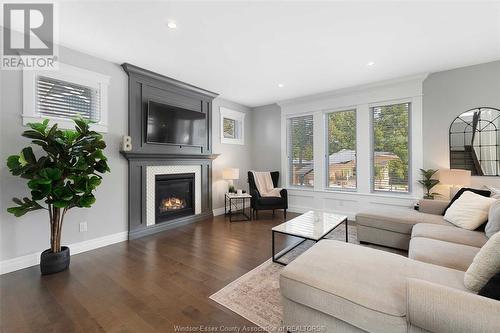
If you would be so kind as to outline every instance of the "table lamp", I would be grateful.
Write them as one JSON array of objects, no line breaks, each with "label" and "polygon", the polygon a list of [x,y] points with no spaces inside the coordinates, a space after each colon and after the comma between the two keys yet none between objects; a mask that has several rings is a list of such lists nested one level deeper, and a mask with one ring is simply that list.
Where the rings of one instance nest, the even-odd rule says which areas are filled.
[{"label": "table lamp", "polygon": [[440,169],[439,172],[439,179],[440,183],[447,185],[451,185],[450,190],[450,200],[461,187],[470,186],[471,178],[471,173],[469,170],[455,169]]},{"label": "table lamp", "polygon": [[234,190],[234,186],[233,181],[239,179],[239,169],[237,168],[227,168],[223,169],[222,177],[224,180],[228,180],[228,191],[231,193],[235,192]]}]

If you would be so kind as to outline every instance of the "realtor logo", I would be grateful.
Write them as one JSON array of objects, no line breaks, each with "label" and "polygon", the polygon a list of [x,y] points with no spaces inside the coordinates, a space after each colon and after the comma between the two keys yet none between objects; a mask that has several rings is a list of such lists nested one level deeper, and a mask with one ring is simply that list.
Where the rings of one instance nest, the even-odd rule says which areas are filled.
[{"label": "realtor logo", "polygon": [[56,58],[54,51],[54,3],[3,3],[3,55],[1,63],[1,69],[17,69],[21,68],[26,69],[53,69]]}]

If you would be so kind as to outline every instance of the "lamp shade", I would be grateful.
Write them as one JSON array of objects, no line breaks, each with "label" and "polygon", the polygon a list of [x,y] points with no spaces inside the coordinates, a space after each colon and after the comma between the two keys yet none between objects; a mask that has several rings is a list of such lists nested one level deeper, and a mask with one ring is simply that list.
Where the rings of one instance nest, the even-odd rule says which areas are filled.
[{"label": "lamp shade", "polygon": [[223,171],[222,175],[223,179],[228,180],[234,180],[239,179],[239,169],[237,168],[224,168]]},{"label": "lamp shade", "polygon": [[451,185],[455,185],[470,186],[471,178],[471,173],[469,170],[453,169],[440,169],[439,172],[439,180],[442,184]]}]

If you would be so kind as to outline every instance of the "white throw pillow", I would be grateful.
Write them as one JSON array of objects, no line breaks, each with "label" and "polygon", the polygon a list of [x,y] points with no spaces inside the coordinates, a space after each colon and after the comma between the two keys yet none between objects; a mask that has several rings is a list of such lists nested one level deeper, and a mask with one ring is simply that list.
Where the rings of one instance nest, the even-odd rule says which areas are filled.
[{"label": "white throw pillow", "polygon": [[470,230],[474,230],[487,221],[490,206],[496,201],[496,199],[482,196],[469,191],[465,191],[446,211],[444,218],[447,221],[461,228]]},{"label": "white throw pillow", "polygon": [[500,272],[500,231],[492,236],[476,255],[473,260],[473,261],[465,273],[464,280],[464,285],[471,291],[477,292],[496,274]]}]

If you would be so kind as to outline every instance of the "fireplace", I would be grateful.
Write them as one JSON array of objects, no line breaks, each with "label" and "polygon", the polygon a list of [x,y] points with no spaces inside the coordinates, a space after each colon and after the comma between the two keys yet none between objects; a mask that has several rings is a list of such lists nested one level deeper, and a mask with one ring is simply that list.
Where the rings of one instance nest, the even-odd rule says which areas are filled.
[{"label": "fireplace", "polygon": [[155,175],[155,223],[158,223],[181,217],[195,214],[195,173],[185,173],[181,174],[171,174]]}]

